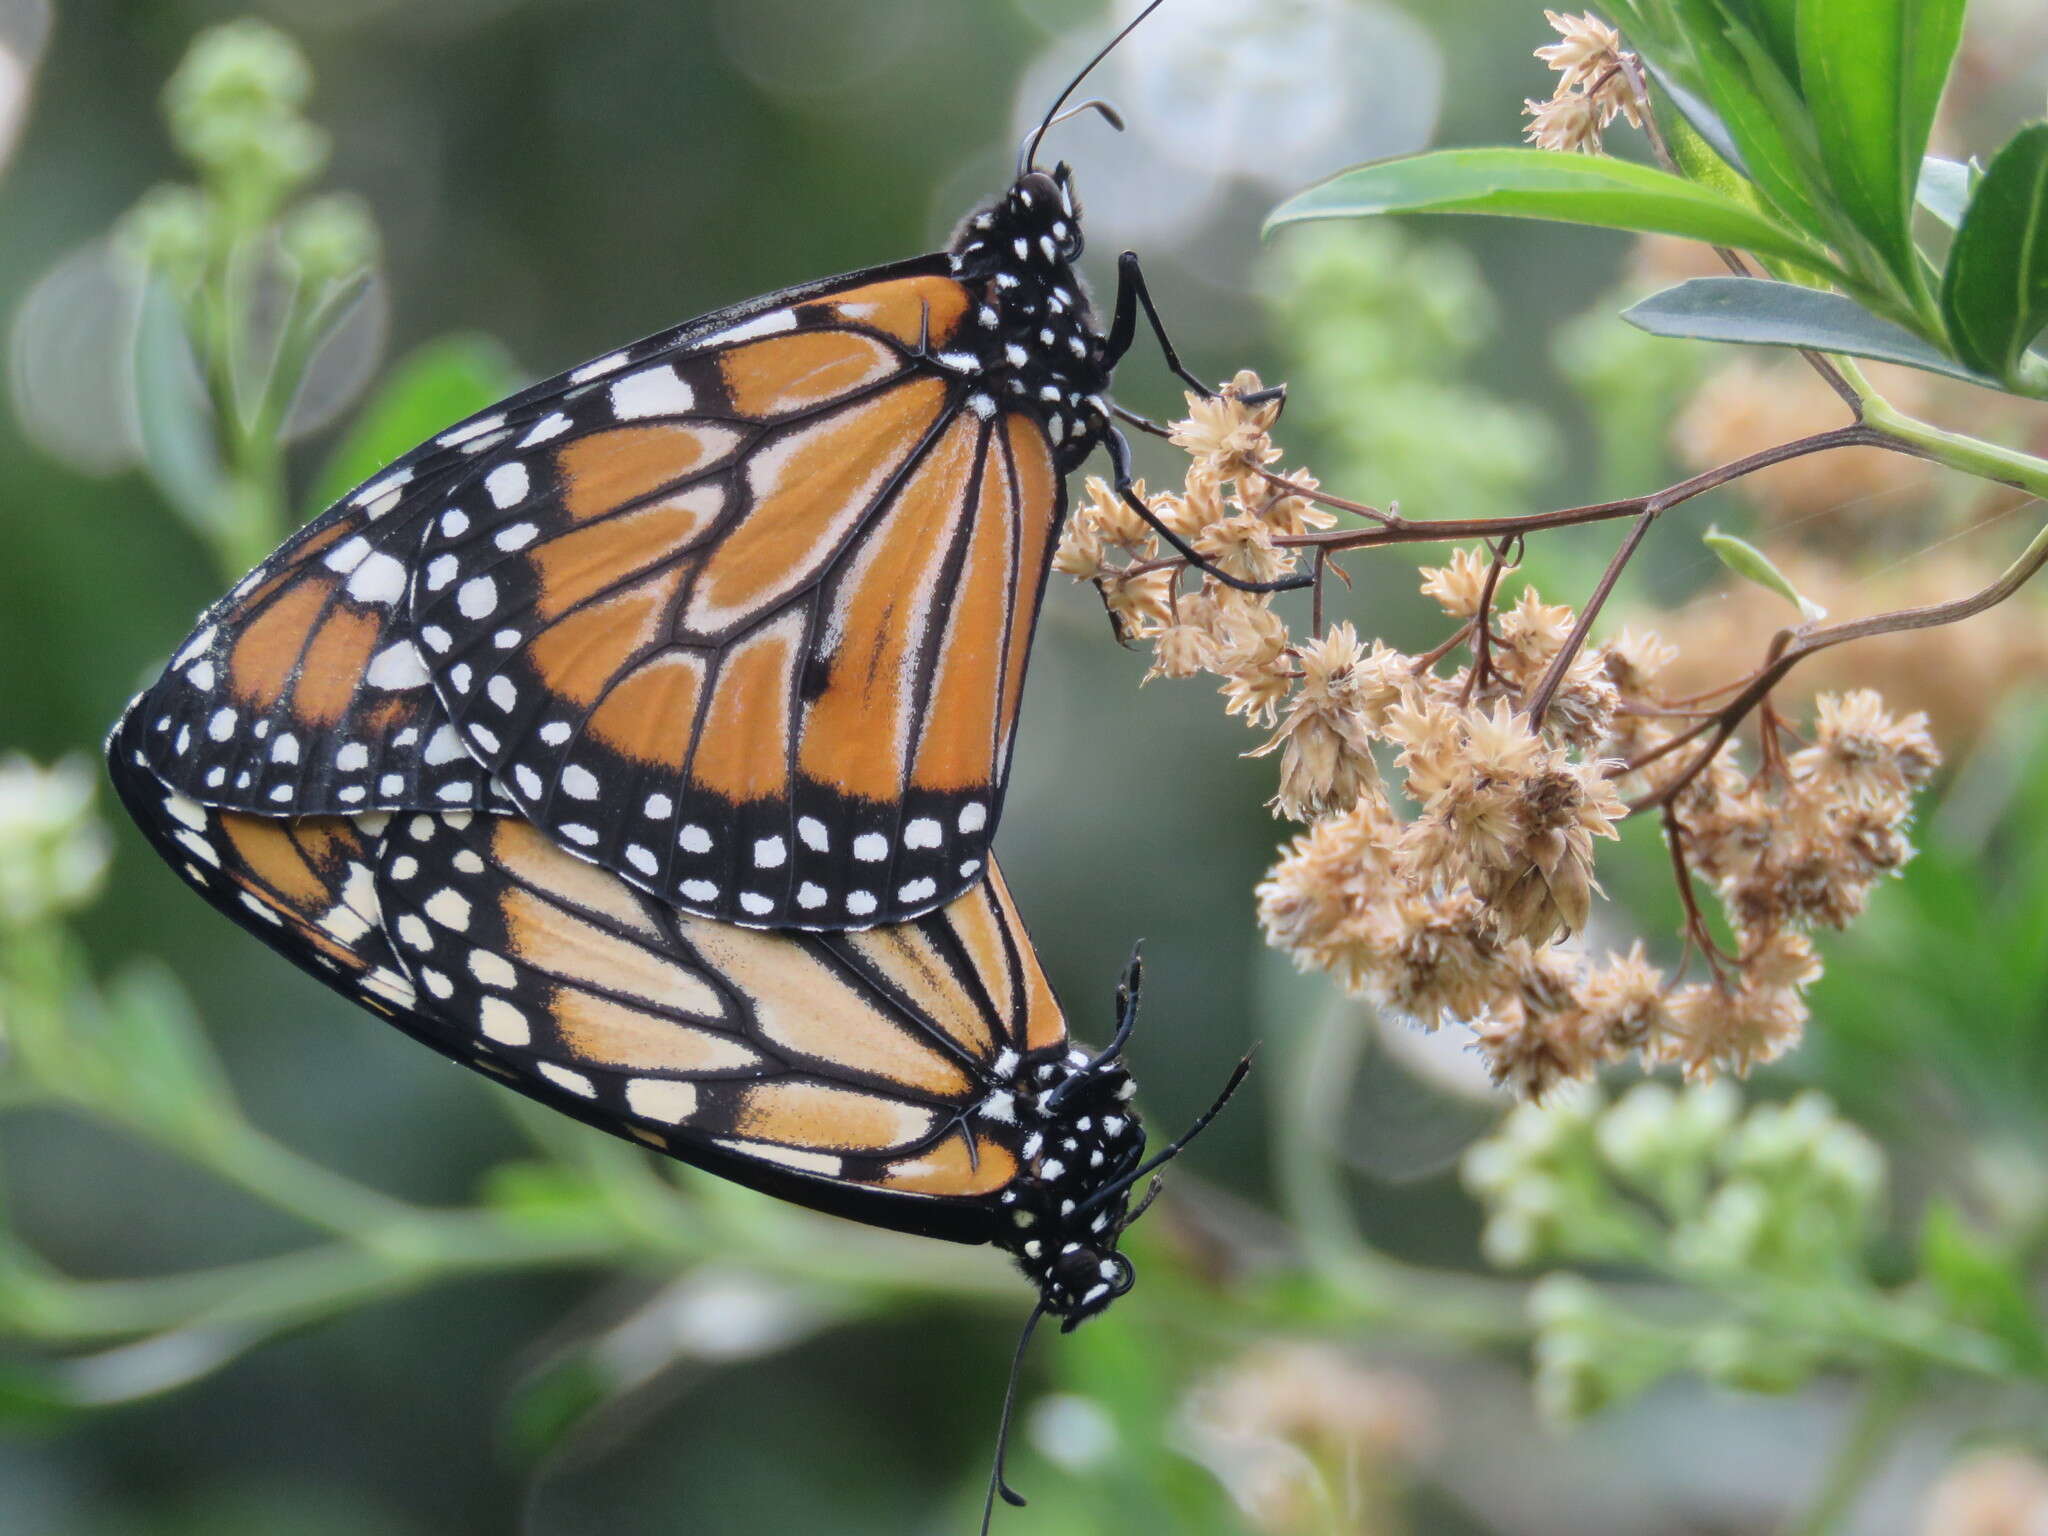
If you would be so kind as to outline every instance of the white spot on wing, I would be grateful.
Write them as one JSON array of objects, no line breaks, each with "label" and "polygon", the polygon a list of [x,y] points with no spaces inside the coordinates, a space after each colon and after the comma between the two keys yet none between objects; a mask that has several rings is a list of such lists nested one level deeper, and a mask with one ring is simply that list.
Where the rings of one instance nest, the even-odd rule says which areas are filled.
[{"label": "white spot on wing", "polygon": [[415,688],[429,682],[429,675],[423,660],[413,642],[406,640],[387,647],[373,658],[363,674],[370,687],[394,691]]},{"label": "white spot on wing", "polygon": [[794,330],[797,324],[795,311],[783,308],[760,315],[703,339],[698,345],[706,348],[725,345]]},{"label": "white spot on wing", "polygon": [[389,605],[404,596],[407,573],[405,566],[398,559],[378,551],[369,555],[354,569],[344,587],[348,595],[359,603]]},{"label": "white spot on wing", "polygon": [[698,1091],[693,1083],[659,1079],[634,1079],[627,1082],[625,1095],[628,1107],[635,1115],[669,1124],[679,1124],[696,1113]]},{"label": "white spot on wing", "polygon": [[639,372],[617,381],[609,389],[614,415],[622,421],[687,413],[695,405],[694,392],[671,366],[664,365]]}]

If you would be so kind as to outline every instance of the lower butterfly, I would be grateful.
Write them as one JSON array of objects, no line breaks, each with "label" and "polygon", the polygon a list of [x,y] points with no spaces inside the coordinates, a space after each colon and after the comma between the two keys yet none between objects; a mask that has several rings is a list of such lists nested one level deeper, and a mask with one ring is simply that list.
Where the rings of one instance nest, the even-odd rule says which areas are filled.
[{"label": "lower butterfly", "polygon": [[1073,1325],[1127,1291],[1134,1273],[1116,1245],[1131,1216],[1127,1192],[1146,1174],[1146,1141],[1120,1055],[1135,1009],[1135,973],[1122,994],[1117,1040],[1098,1056],[1076,1047],[999,873],[945,907],[911,923],[841,934],[763,932],[685,914],[566,852],[517,816],[460,812],[269,818],[201,806],[150,772],[132,709],[110,741],[110,770],[121,800],[157,850],[205,898],[288,959],[434,1049],[580,1120],[774,1196],[871,1225],[1008,1250],[1039,1289],[1041,1309]]}]

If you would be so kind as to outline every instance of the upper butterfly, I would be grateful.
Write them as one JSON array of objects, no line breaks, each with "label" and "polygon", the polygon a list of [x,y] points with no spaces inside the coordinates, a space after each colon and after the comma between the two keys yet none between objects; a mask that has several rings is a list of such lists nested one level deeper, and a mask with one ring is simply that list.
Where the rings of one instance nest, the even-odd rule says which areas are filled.
[{"label": "upper butterfly", "polygon": [[1159,328],[1134,255],[1124,255],[1111,327],[1099,334],[1074,266],[1083,240],[1069,169],[1034,170],[1027,164],[1006,194],[967,219],[946,251],[785,290],[717,312],[542,382],[422,444],[297,533],[205,615],[143,702],[148,767],[180,792],[218,808],[299,815],[486,806],[499,794],[571,850],[691,913],[757,926],[841,929],[901,921],[941,905],[982,877],[1000,809],[1034,623],[1066,500],[1062,477],[1101,444],[1128,487],[1128,449],[1103,394],[1143,312]]}]

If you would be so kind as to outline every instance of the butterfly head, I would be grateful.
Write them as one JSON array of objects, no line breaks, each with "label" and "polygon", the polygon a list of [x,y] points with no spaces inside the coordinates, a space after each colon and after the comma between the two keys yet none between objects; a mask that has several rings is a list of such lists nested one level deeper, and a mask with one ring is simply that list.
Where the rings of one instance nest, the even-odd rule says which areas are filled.
[{"label": "butterfly head", "polygon": [[955,273],[969,280],[1007,274],[1000,280],[1007,286],[1048,282],[1060,277],[1083,254],[1079,204],[1073,191],[1071,169],[1063,162],[1050,172],[1033,168],[1022,172],[1004,195],[977,211],[958,229],[949,248]]}]

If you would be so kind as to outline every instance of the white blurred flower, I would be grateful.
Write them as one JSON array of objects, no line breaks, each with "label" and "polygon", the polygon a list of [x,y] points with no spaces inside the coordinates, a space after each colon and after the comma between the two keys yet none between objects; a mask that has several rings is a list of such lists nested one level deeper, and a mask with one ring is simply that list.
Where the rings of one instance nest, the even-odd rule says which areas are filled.
[{"label": "white blurred flower", "polygon": [[106,829],[92,812],[95,772],[86,759],[71,756],[46,769],[20,753],[0,758],[0,928],[24,927],[86,904],[96,894],[107,868],[110,847]]}]

